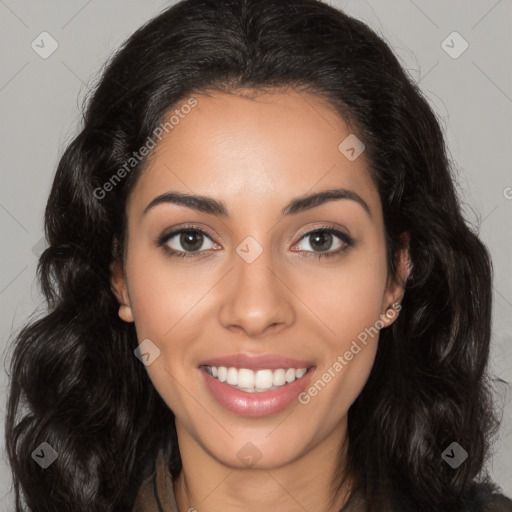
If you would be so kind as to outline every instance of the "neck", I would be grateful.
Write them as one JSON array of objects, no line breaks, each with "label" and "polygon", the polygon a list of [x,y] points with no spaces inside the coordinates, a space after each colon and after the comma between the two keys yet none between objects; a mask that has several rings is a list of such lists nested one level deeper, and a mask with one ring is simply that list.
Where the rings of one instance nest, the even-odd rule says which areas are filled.
[{"label": "neck", "polygon": [[347,502],[352,482],[348,479],[341,489],[333,496],[331,490],[331,482],[339,463],[339,449],[346,437],[346,420],[319,443],[303,455],[278,467],[264,468],[241,468],[224,465],[202,449],[177,422],[177,428],[182,464],[182,471],[174,483],[175,496],[180,511],[207,510],[211,512],[224,512],[232,510],[243,510],[247,512],[259,512],[263,510],[278,510],[282,512],[295,512],[299,510],[321,510],[327,512],[339,512]]}]

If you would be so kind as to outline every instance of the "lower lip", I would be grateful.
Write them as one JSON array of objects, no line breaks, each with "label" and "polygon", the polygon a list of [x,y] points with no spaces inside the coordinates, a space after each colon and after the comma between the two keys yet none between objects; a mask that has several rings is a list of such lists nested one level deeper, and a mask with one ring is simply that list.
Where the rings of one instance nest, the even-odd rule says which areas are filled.
[{"label": "lower lip", "polygon": [[237,389],[226,383],[223,383],[206,372],[206,367],[199,368],[205,380],[206,385],[210,392],[219,404],[229,411],[239,415],[251,417],[260,417],[276,413],[288,407],[308,385],[314,372],[314,368],[310,368],[306,374],[302,377],[271,391],[259,392],[245,392]]}]

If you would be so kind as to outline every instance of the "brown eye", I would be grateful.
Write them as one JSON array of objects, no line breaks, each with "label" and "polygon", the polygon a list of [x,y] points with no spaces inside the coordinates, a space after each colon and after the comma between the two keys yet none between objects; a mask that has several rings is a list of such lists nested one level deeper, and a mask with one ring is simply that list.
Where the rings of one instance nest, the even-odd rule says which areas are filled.
[{"label": "brown eye", "polygon": [[[322,228],[318,228],[303,235],[299,243],[294,246],[307,253],[311,253],[311,255],[320,257],[325,256],[329,257],[338,255],[354,245],[353,239],[346,234],[332,227],[326,227]],[[300,246],[303,241],[307,241],[309,238],[309,242],[306,244],[306,247],[301,249]]]},{"label": "brown eye", "polygon": [[[209,249],[212,249],[215,244],[211,239],[209,235],[199,228],[191,227],[185,227],[164,235],[157,241],[157,245],[161,246],[173,256],[184,257],[195,256],[195,253],[202,253]],[[211,245],[206,244],[206,248],[204,244],[209,241]]]},{"label": "brown eye", "polygon": [[196,251],[200,249],[203,243],[204,239],[203,235],[198,232],[192,232],[186,231],[188,232],[182,232],[179,237],[179,242],[183,248],[187,251]]}]

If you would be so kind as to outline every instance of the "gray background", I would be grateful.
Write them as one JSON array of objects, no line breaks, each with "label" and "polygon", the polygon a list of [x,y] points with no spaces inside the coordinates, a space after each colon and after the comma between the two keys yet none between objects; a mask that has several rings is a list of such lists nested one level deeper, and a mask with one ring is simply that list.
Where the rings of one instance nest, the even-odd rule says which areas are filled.
[{"label": "gray background", "polygon": [[[84,94],[97,78],[100,68],[114,49],[137,28],[172,2],[127,0],[35,1],[0,0],[1,67],[0,71],[1,149],[0,226],[1,230],[0,321],[0,349],[3,362],[14,331],[20,328],[34,309],[43,305],[34,279],[38,253],[43,245],[42,215],[58,160],[66,144],[78,130],[79,110]],[[345,1],[329,2],[370,25],[391,45],[404,66],[421,88],[440,119],[457,172],[459,189],[468,221],[478,227],[482,239],[490,249],[495,267],[492,372],[497,378],[512,384],[512,243],[512,174],[510,170],[511,155],[512,69],[509,62],[512,51],[512,0],[441,0]],[[504,420],[489,468],[507,495],[512,496],[512,410],[510,387],[501,382],[499,398],[504,405]],[[0,511],[12,510],[11,479],[3,446],[7,377],[3,364],[0,370],[0,433],[2,440],[0,459]],[[30,46],[44,30],[58,42],[58,49],[45,60]],[[464,39],[470,46],[459,56]],[[462,36],[450,36],[455,31]],[[471,446],[465,448],[471,454]]]}]

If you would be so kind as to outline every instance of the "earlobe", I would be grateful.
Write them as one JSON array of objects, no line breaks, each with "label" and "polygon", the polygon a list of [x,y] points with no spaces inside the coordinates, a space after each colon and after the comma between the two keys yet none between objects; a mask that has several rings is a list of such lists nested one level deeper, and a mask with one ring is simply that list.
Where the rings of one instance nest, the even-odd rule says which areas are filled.
[{"label": "earlobe", "polygon": [[410,236],[407,231],[401,235],[402,241],[402,246],[397,255],[397,266],[396,275],[390,278],[384,298],[383,305],[385,311],[381,313],[381,320],[386,328],[395,321],[401,308],[401,302],[403,298],[405,285],[412,269],[412,265],[410,260],[409,247]]},{"label": "earlobe", "polygon": [[387,327],[395,321],[398,316],[401,309],[401,305],[398,301],[387,307],[386,312],[380,315],[380,319],[382,327]]},{"label": "earlobe", "polygon": [[123,304],[119,306],[119,309],[118,314],[121,319],[129,323],[134,321],[133,314],[131,307],[131,306]]},{"label": "earlobe", "polygon": [[128,292],[123,266],[119,260],[117,260],[112,262],[110,266],[111,276],[110,286],[120,305],[118,314],[121,319],[127,322],[132,322],[134,321],[130,298]]}]

